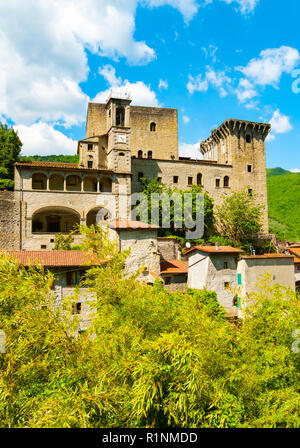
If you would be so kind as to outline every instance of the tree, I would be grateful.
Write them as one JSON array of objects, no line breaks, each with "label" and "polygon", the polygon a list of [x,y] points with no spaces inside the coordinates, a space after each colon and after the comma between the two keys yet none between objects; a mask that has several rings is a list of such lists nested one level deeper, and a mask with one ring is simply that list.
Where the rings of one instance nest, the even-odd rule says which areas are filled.
[{"label": "tree", "polygon": [[17,132],[11,127],[9,128],[6,124],[4,125],[0,123],[0,166],[2,169],[0,173],[0,188],[7,188],[11,189],[13,187],[14,171],[14,163],[18,161],[22,146],[22,143],[18,136]]},{"label": "tree", "polygon": [[[148,203],[148,222],[151,223],[151,196],[153,193],[157,193],[161,195],[165,194],[171,197],[173,193],[181,195],[183,201],[183,198],[186,193],[193,195],[192,206],[192,213],[194,218],[196,215],[196,209],[197,205],[196,200],[196,195],[203,192],[201,187],[193,185],[189,190],[172,189],[166,185],[162,183],[157,179],[150,179],[142,178],[140,181],[143,187],[143,193],[146,195]],[[174,203],[172,201],[170,207],[170,229],[162,228],[158,231],[160,236],[176,236],[184,240],[186,230],[183,211],[182,214],[181,230],[174,227],[174,222],[175,214]],[[213,200],[205,191],[204,196],[204,232],[205,236],[209,236],[213,231],[214,227]],[[160,223],[163,223],[164,219],[163,207],[161,203],[159,206],[159,211]]]},{"label": "tree", "polygon": [[257,204],[257,195],[249,195],[247,191],[240,191],[238,192],[234,192],[229,196],[224,196],[222,204],[216,208],[216,221],[218,230],[222,235],[239,242],[242,240],[257,234],[261,231],[262,225],[262,213],[263,207]]},{"label": "tree", "polygon": [[72,250],[72,244],[74,241],[74,237],[73,239],[74,230],[67,235],[65,237],[64,235],[59,233],[55,235],[54,246],[53,250]]}]

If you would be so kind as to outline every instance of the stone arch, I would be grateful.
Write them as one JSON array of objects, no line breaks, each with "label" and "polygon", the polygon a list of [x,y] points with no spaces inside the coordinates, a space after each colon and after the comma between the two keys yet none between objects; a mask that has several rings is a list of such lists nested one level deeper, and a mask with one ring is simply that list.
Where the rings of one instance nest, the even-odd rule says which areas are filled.
[{"label": "stone arch", "polygon": [[155,132],[156,130],[156,123],[155,122],[151,122],[150,125],[150,130],[151,132]]},{"label": "stone arch", "polygon": [[47,188],[47,176],[43,173],[39,172],[32,174],[32,189],[35,190],[46,190]]},{"label": "stone arch", "polygon": [[101,177],[100,182],[100,192],[107,192],[111,193],[112,191],[112,179],[106,176],[105,177]]},{"label": "stone arch", "polygon": [[62,206],[51,206],[47,207],[44,207],[35,211],[32,216],[32,233],[49,233],[53,234],[58,233],[68,233],[76,227],[76,225],[80,224],[80,213],[75,210],[74,209]]},{"label": "stone arch", "polygon": [[[98,225],[97,220],[103,218],[103,221],[107,221],[111,219],[111,214],[109,210],[104,207],[100,206],[96,207],[95,207],[90,210],[89,211],[86,216],[86,224],[88,227],[92,225]],[[99,211],[100,213],[102,210],[102,213],[98,215]]]},{"label": "stone arch", "polygon": [[83,184],[84,182],[84,191],[89,192],[97,192],[97,178],[94,176],[85,176],[84,179]]},{"label": "stone arch", "polygon": [[69,191],[81,191],[82,178],[79,175],[71,174],[66,177],[66,190]]},{"label": "stone arch", "polygon": [[141,159],[143,158],[143,152],[144,151],[140,150],[138,152],[138,158]]},{"label": "stone arch", "polygon": [[62,175],[54,173],[55,174],[51,174],[49,178],[49,189],[52,190],[64,190],[64,178]]}]

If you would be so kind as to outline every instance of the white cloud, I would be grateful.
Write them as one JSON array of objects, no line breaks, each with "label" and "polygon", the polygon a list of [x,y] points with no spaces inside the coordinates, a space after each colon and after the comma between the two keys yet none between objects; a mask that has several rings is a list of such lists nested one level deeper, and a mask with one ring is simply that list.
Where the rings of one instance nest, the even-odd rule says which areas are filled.
[{"label": "white cloud", "polygon": [[237,2],[238,6],[238,10],[240,10],[242,14],[248,14],[254,11],[254,10],[256,6],[259,2],[261,0],[221,0],[228,4],[232,4],[232,3],[236,4]]},{"label": "white cloud", "polygon": [[193,144],[183,143],[179,143],[179,155],[182,157],[189,157],[193,159],[199,159],[197,160],[203,159],[203,157],[200,151],[200,142]]},{"label": "white cloud", "polygon": [[236,92],[238,98],[240,102],[244,102],[251,99],[256,96],[258,94],[253,84],[247,79],[244,78],[239,81],[238,89],[237,87]]},{"label": "white cloud", "polygon": [[187,84],[187,88],[192,95],[195,91],[206,92],[211,84],[214,87],[218,90],[221,97],[223,97],[227,95],[230,88],[231,80],[227,75],[225,71],[215,71],[210,67],[206,67],[206,71],[204,75],[200,73],[195,77],[189,76],[189,81]]},{"label": "white cloud", "polygon": [[298,63],[300,59],[298,50],[287,46],[282,46],[279,48],[269,49],[263,50],[260,54],[259,58],[253,58],[246,67],[238,67],[237,69],[241,71],[244,75],[254,83],[261,86],[272,85],[273,87],[277,87],[283,73],[291,73]]},{"label": "white cloud", "polygon": [[189,117],[185,115],[183,115],[183,120],[184,124],[188,124],[190,121],[190,117]]},{"label": "white cloud", "polygon": [[169,85],[168,87],[168,82],[165,80],[160,79],[159,84],[159,90],[166,89],[168,89]]},{"label": "white cloud", "polygon": [[84,119],[88,97],[78,85],[87,79],[89,69],[86,53],[86,49],[96,54],[116,59],[123,56],[130,64],[146,64],[155,57],[155,51],[144,42],[134,40],[135,24],[135,15],[137,0],[87,0],[83,2],[79,0],[27,0],[23,2],[16,0],[0,0],[1,13],[0,18],[0,115],[5,115],[15,122],[29,125],[37,121],[60,121],[68,125],[81,124]]},{"label": "white cloud", "polygon": [[131,104],[136,105],[159,107],[160,105],[155,93],[155,92],[151,90],[151,86],[145,84],[141,81],[139,81],[132,83],[127,80],[122,81],[122,79],[116,77],[115,68],[110,65],[107,65],[98,71],[103,76],[104,76],[111,88],[106,89],[105,91],[99,92],[93,100],[93,102],[105,103],[112,89],[116,94],[117,92],[124,93],[129,93],[132,100]]},{"label": "white cloud", "polygon": [[290,172],[295,173],[300,173],[300,169],[297,168],[289,170]]},{"label": "white cloud", "polygon": [[69,154],[73,155],[76,154],[77,147],[77,143],[52,127],[45,123],[41,122],[28,126],[21,125],[13,127],[18,131],[18,134],[23,144],[22,151],[22,155],[52,155]]},{"label": "white cloud", "polygon": [[183,15],[186,22],[190,21],[193,18],[197,12],[199,8],[199,4],[197,0],[142,0],[142,3],[146,4],[151,7],[154,7],[168,5],[173,7],[179,10]]},{"label": "white cloud", "polygon": [[292,126],[290,122],[290,118],[287,116],[281,113],[279,109],[277,109],[274,113],[270,121],[270,123],[272,127],[272,131],[276,134],[281,134],[286,133],[292,130]]}]

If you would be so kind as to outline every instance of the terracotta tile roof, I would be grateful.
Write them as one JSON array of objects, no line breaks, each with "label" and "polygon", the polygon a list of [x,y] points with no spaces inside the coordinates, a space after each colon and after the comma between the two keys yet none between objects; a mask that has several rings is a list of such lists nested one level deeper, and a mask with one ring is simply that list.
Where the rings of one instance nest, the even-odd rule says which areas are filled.
[{"label": "terracotta tile roof", "polygon": [[67,163],[59,162],[38,161],[37,161],[32,161],[28,162],[19,162],[15,163],[16,166],[31,167],[39,167],[52,168],[50,167],[57,168],[79,168],[78,164]]},{"label": "terracotta tile roof", "polygon": [[108,226],[113,229],[133,229],[131,230],[138,229],[144,229],[142,230],[151,229],[159,229],[159,227],[157,226],[142,222],[138,221],[126,221],[118,220],[116,221],[112,221],[108,222]]},{"label": "terracotta tile roof", "polygon": [[218,255],[219,254],[240,254],[244,253],[244,251],[240,249],[234,248],[230,246],[219,246],[218,249],[214,246],[195,246],[189,250],[184,254],[186,254],[190,253],[196,250],[210,254]]},{"label": "terracotta tile roof", "polygon": [[293,258],[293,256],[292,255],[280,254],[275,253],[273,254],[255,255],[249,256],[251,255],[246,255],[241,258],[245,259],[268,259],[285,258]]},{"label": "terracotta tile roof", "polygon": [[88,264],[97,265],[103,264],[107,260],[99,260],[95,255],[80,251],[64,251],[46,250],[41,251],[2,251],[1,254],[7,254],[13,257],[21,264],[25,266],[32,265],[37,263],[43,265],[47,267],[55,267],[80,266]]},{"label": "terracotta tile roof", "polygon": [[300,258],[294,257],[294,263],[296,264],[300,264]]},{"label": "terracotta tile roof", "polygon": [[295,256],[300,258],[300,246],[295,246],[297,247],[291,247],[290,246],[289,251],[292,255],[296,255]]},{"label": "terracotta tile roof", "polygon": [[188,272],[188,263],[184,261],[180,260],[163,260],[161,263],[161,274],[187,274]]}]

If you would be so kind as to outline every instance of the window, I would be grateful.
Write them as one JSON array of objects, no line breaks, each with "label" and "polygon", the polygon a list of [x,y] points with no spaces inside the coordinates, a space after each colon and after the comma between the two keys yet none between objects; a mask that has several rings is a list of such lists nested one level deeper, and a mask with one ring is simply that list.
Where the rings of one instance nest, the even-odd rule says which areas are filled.
[{"label": "window", "polygon": [[81,272],[79,271],[68,271],[66,275],[67,285],[69,286],[78,285],[80,282],[81,276]]},{"label": "window", "polygon": [[152,122],[150,125],[150,130],[151,132],[155,132],[156,130],[156,123]]},{"label": "window", "polygon": [[152,155],[153,155],[151,150],[150,152],[149,150],[148,155],[148,159],[152,159]]},{"label": "window", "polygon": [[170,285],[171,283],[171,277],[166,277],[165,280],[165,285]]},{"label": "window", "polygon": [[200,172],[197,176],[197,185],[200,186],[202,185],[202,175]]},{"label": "window", "polygon": [[143,158],[143,152],[144,151],[140,150],[138,152],[138,158],[141,159]]},{"label": "window", "polygon": [[216,188],[220,188],[220,179],[216,179]]},{"label": "window", "polygon": [[122,157],[126,155],[122,152],[120,152],[119,155],[120,156]]},{"label": "window", "polygon": [[144,177],[143,173],[141,172],[139,172],[138,175],[138,180],[139,180]]},{"label": "window", "polygon": [[226,260],[224,263],[224,269],[228,269],[228,263]]},{"label": "window", "polygon": [[224,187],[229,187],[229,178],[230,177],[226,176],[224,178]]},{"label": "window", "polygon": [[93,168],[93,161],[88,161],[88,168]]},{"label": "window", "polygon": [[93,144],[88,144],[88,151],[92,151],[93,149]]},{"label": "window", "polygon": [[251,140],[251,136],[252,135],[248,134],[246,136],[246,141],[247,143],[251,143],[251,142],[252,138]]},{"label": "window", "polygon": [[226,289],[230,288],[230,282],[224,282],[224,289]]},{"label": "window", "polygon": [[173,183],[176,184],[178,183],[178,176],[174,176],[173,179]]},{"label": "window", "polygon": [[252,171],[252,165],[248,165],[248,167],[247,168],[249,173],[253,172]]},{"label": "window", "polygon": [[193,177],[188,177],[188,185],[193,185]]},{"label": "window", "polygon": [[78,302],[77,303],[72,305],[72,314],[80,314],[81,312],[81,304],[82,303]]},{"label": "window", "polygon": [[124,126],[125,112],[123,107],[117,107],[116,112],[116,126]]},{"label": "window", "polygon": [[252,189],[248,189],[248,193],[250,197],[251,195],[251,198],[253,194],[253,190]]},{"label": "window", "polygon": [[47,246],[45,245],[41,245],[41,249],[43,250],[47,249]]},{"label": "window", "polygon": [[162,181],[162,178],[161,177],[157,177],[157,181],[160,182]]}]

